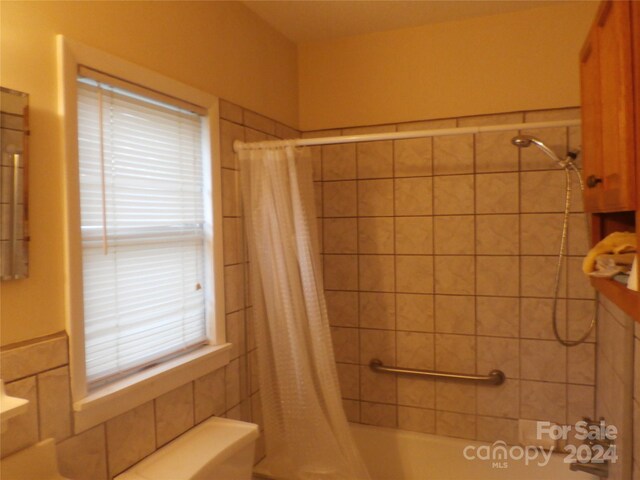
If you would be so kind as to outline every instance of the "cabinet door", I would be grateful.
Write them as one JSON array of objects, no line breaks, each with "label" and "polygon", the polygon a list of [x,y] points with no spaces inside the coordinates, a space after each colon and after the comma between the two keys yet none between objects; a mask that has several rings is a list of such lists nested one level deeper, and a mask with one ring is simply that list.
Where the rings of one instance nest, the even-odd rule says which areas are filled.
[{"label": "cabinet door", "polygon": [[[602,166],[603,157],[602,146],[602,124],[600,90],[600,67],[598,45],[598,30],[595,25],[591,30],[580,54],[581,100],[582,130],[582,156],[584,177],[602,178],[604,174]],[[585,211],[593,212],[600,211],[600,198],[601,188],[586,188],[584,194],[584,205]]]},{"label": "cabinet door", "polygon": [[605,1],[599,12],[596,23],[600,78],[601,136],[602,148],[601,175],[602,183],[597,184],[594,190],[599,190],[599,211],[635,210],[635,158],[633,104],[633,86],[631,40],[630,1]]}]

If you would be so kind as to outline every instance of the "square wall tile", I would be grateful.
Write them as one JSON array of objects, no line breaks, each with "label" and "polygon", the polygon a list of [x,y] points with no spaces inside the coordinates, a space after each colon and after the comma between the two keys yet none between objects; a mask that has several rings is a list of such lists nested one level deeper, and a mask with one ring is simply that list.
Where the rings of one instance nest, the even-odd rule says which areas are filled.
[{"label": "square wall tile", "polygon": [[356,178],[356,148],[355,144],[339,144],[335,145],[325,145],[321,147],[322,159],[322,180],[350,180]]},{"label": "square wall tile", "polygon": [[480,415],[488,415],[496,417],[511,418],[519,418],[520,388],[520,383],[518,379],[507,378],[504,384],[497,386],[478,386],[477,391],[477,413]]},{"label": "square wall tile", "polygon": [[189,429],[194,425],[194,406],[193,383],[188,383],[165,394],[155,399],[156,437],[156,445],[159,447],[174,439]]},{"label": "square wall tile", "polygon": [[517,213],[519,209],[518,199],[519,185],[518,173],[495,173],[493,174],[480,174],[476,176],[476,212],[480,214]]},{"label": "square wall tile", "polygon": [[43,341],[37,340],[33,343],[13,348],[6,349],[0,352],[0,374],[5,384],[18,379],[34,375],[41,372],[68,364],[68,359],[67,338],[66,334],[62,334],[47,339]]},{"label": "square wall tile", "polygon": [[470,296],[448,295],[435,295],[435,324],[436,332],[441,333],[475,334],[475,297]]},{"label": "square wall tile", "polygon": [[502,440],[508,445],[518,445],[519,437],[518,439],[519,426],[518,421],[514,419],[503,418],[487,417],[477,416],[477,440],[491,443],[497,440]]},{"label": "square wall tile", "polygon": [[360,364],[367,366],[372,359],[380,359],[384,364],[392,365],[396,365],[396,339],[395,332],[383,330],[360,329]]},{"label": "square wall tile", "polygon": [[[583,336],[590,327],[597,310],[597,302],[594,300],[587,300],[571,299],[567,301],[567,333],[570,338],[579,338]],[[595,327],[585,341],[591,342],[595,342],[596,338],[596,330]]]},{"label": "square wall tile", "polygon": [[245,386],[242,380],[241,368],[240,364],[242,357],[233,360],[225,366],[225,390],[226,406],[227,410],[239,404],[242,398],[244,392]]},{"label": "square wall tile", "polygon": [[359,359],[359,336],[357,328],[335,327],[331,327],[331,335],[333,342],[333,347],[336,361],[342,363],[358,363]]},{"label": "square wall tile", "polygon": [[521,386],[520,391],[520,418],[538,420],[549,421],[561,424],[566,423],[567,400],[566,389],[566,385],[561,383],[555,383],[524,380],[520,382]]},{"label": "square wall tile", "polygon": [[568,349],[568,357],[567,374],[569,382],[577,384],[590,385],[595,385],[595,377],[596,357],[595,344],[588,343],[584,343]]},{"label": "square wall tile", "polygon": [[405,368],[428,369],[434,368],[434,339],[433,334],[429,333],[412,332],[396,331],[397,359],[397,364]]},{"label": "square wall tile", "polygon": [[38,397],[40,428],[40,438],[46,438],[53,437],[58,442],[68,437],[72,434],[71,425],[71,403],[70,386],[69,367],[66,366],[40,373],[37,378],[38,386]]},{"label": "square wall tile", "polygon": [[373,142],[357,143],[357,168],[358,178],[389,178],[393,176],[393,141],[377,141]]},{"label": "square wall tile", "polygon": [[486,337],[477,337],[477,369],[480,374],[488,374],[493,370],[497,369],[502,370],[508,379],[516,379],[520,377],[520,349],[519,340],[514,338]]},{"label": "square wall tile", "polygon": [[[523,256],[521,259],[521,295],[529,297],[540,297],[553,298],[554,294],[555,279],[557,264],[557,257],[551,256]],[[566,293],[566,270],[563,265],[561,272],[561,279],[559,289],[559,296],[564,297]]]},{"label": "square wall tile", "polygon": [[358,286],[358,259],[356,255],[324,255],[324,280],[325,288],[336,290],[357,290]]},{"label": "square wall tile", "polygon": [[399,178],[394,181],[395,197],[395,215],[402,216],[411,216],[432,215],[433,189],[433,181],[432,177],[415,177],[413,178]]},{"label": "square wall tile", "polygon": [[433,253],[433,217],[395,217],[395,252],[398,254],[415,254],[424,255]]},{"label": "square wall tile", "polygon": [[518,148],[511,144],[511,139],[519,133],[516,131],[506,131],[504,132],[484,132],[475,135],[476,156],[475,163],[476,172],[480,173],[493,172],[507,172],[518,171],[519,167],[519,153]]},{"label": "square wall tile", "polygon": [[447,254],[451,255],[460,254],[474,254],[474,250],[475,224],[473,215],[465,216],[439,216],[434,218],[434,224],[435,240],[434,244],[435,254]]},{"label": "square wall tile", "polygon": [[393,292],[395,288],[394,259],[393,255],[359,255],[359,287],[361,291]]},{"label": "square wall tile", "polygon": [[360,365],[338,363],[336,364],[338,377],[343,398],[354,399],[358,400],[360,397]]},{"label": "square wall tile", "polygon": [[412,256],[397,255],[395,258],[396,264],[396,273],[397,277],[396,288],[397,292],[406,293],[433,293],[433,256],[420,256],[416,255]]},{"label": "square wall tile", "polygon": [[225,265],[230,265],[240,263],[244,261],[245,246],[244,245],[244,233],[241,218],[225,217],[223,220],[223,240],[224,262]]},{"label": "square wall tile", "polygon": [[350,326],[354,327],[358,326],[358,292],[330,291],[325,291],[325,296],[330,324],[333,326]]},{"label": "square wall tile", "polygon": [[326,217],[351,217],[357,215],[357,190],[355,181],[336,181],[334,182],[323,182],[323,195],[324,199],[323,206],[323,215]]},{"label": "square wall tile", "polygon": [[406,139],[394,141],[394,177],[413,177],[428,176],[432,175],[433,164],[432,157],[432,148],[433,138],[416,138],[414,139]]},{"label": "square wall tile", "polygon": [[78,435],[73,436],[64,441],[57,444],[57,456],[59,469],[60,473],[66,477],[81,480],[108,480],[105,436],[105,425],[101,424]]},{"label": "square wall tile", "polygon": [[520,313],[519,308],[520,302],[520,298],[498,297],[488,297],[476,296],[476,317],[477,331],[478,335],[502,337],[518,337],[519,333]]},{"label": "square wall tile", "polygon": [[454,412],[476,414],[476,385],[459,383],[443,380],[436,380],[436,409]]},{"label": "square wall tile", "polygon": [[521,379],[533,380],[563,382],[567,382],[567,353],[566,348],[556,341],[552,340],[530,340],[522,339],[520,345]]},{"label": "square wall tile", "polygon": [[473,135],[469,134],[463,135],[453,135],[434,137],[433,141],[434,159],[434,174],[438,175],[457,174],[473,173],[474,169],[474,140]]},{"label": "square wall tile", "polygon": [[433,183],[434,199],[434,215],[454,215],[473,214],[475,210],[474,203],[474,175],[453,175],[451,176],[442,176],[434,177]]},{"label": "square wall tile", "polygon": [[238,171],[223,168],[221,171],[222,173],[222,202],[223,216],[230,216],[232,217],[240,215],[240,201],[238,183]]},{"label": "square wall tile", "polygon": [[396,303],[395,293],[381,293],[361,292],[359,295],[360,327],[365,328],[376,328],[390,330],[395,329],[396,323],[395,319]]},{"label": "square wall tile", "polygon": [[246,353],[246,340],[245,310],[239,310],[239,311],[226,315],[226,333],[227,341],[232,344],[231,347],[231,358],[236,358],[242,354]]},{"label": "square wall tile", "polygon": [[199,423],[213,415],[219,416],[223,414],[226,409],[225,400],[225,369],[221,368],[195,380],[194,383],[194,408],[195,422]]},{"label": "square wall tile", "polygon": [[462,373],[475,373],[476,369],[476,336],[444,334],[435,334],[436,363],[435,367],[437,370]]},{"label": "square wall tile", "polygon": [[361,410],[361,423],[371,425],[392,428],[397,428],[397,409],[396,405],[382,404],[366,402],[361,402],[360,406]]},{"label": "square wall tile", "polygon": [[397,329],[400,330],[426,332],[434,332],[434,315],[433,296],[420,294],[404,294],[396,293],[397,317]]},{"label": "square wall tile", "polygon": [[489,215],[478,215],[475,217],[476,229],[476,253],[479,255],[518,255],[520,250],[519,244],[520,240],[519,220],[519,216],[514,214],[491,214]]},{"label": "square wall tile", "polygon": [[565,175],[563,169],[558,170],[523,172],[520,173],[520,204],[521,212],[526,213],[543,213],[564,212],[566,191],[565,184]]},{"label": "square wall tile", "polygon": [[436,411],[436,433],[439,435],[443,435],[453,437],[471,439],[475,439],[476,435],[476,415],[449,412],[443,411]]},{"label": "square wall tile", "polygon": [[590,242],[589,238],[591,230],[584,213],[574,213],[570,215],[568,237],[568,254],[574,256],[585,256],[590,248]]},{"label": "square wall tile", "polygon": [[244,265],[242,264],[233,265],[224,267],[225,302],[225,309],[227,313],[237,311],[245,306],[245,288]]},{"label": "square wall tile", "polygon": [[435,257],[435,293],[443,294],[471,295],[475,294],[475,267],[474,256],[447,256],[441,255]]},{"label": "square wall tile", "polygon": [[360,366],[360,398],[364,401],[391,404],[397,404],[397,377],[392,375],[386,375],[375,372],[367,366]]},{"label": "square wall tile", "polygon": [[383,180],[362,180],[358,181],[358,212],[359,216],[391,216],[394,214],[393,205],[393,179],[385,179]]},{"label": "square wall tile", "polygon": [[557,255],[559,251],[562,236],[563,214],[524,214],[520,216],[521,224],[521,253],[525,255]]},{"label": "square wall tile", "polygon": [[[521,337],[533,339],[555,339],[552,326],[553,316],[553,300],[541,298],[521,298]],[[556,308],[556,318],[558,330],[561,335],[566,335],[566,300],[559,299]]]},{"label": "square wall tile", "polygon": [[108,450],[108,462],[110,475],[117,475],[153,452],[156,448],[156,441],[154,411],[153,402],[148,402],[138,407],[106,422],[106,435]]},{"label": "square wall tile", "polygon": [[433,409],[435,406],[435,381],[430,379],[417,379],[401,376],[398,379],[398,404],[400,405]]},{"label": "square wall tile", "polygon": [[394,254],[394,219],[391,217],[367,217],[358,219],[357,225],[358,241],[358,249],[359,253],[374,254]]},{"label": "square wall tile", "polygon": [[436,430],[435,421],[435,411],[433,410],[409,407],[398,407],[398,429],[434,434]]},{"label": "square wall tile", "polygon": [[357,253],[358,247],[357,243],[358,223],[356,218],[325,218],[323,221],[323,253],[338,253],[342,254],[353,253]]},{"label": "square wall tile", "polygon": [[519,296],[519,257],[515,256],[478,256],[476,259],[477,294],[481,295],[496,296]]}]

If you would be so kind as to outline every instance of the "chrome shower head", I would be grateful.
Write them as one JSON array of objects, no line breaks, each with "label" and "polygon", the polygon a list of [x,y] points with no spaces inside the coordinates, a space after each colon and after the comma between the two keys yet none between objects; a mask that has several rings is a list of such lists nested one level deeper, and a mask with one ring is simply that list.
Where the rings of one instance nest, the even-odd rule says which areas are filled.
[{"label": "chrome shower head", "polygon": [[512,138],[511,143],[515,146],[520,148],[524,148],[528,147],[533,144],[545,153],[549,157],[560,165],[564,167],[564,162],[548,147],[539,139],[533,136],[527,135],[519,135]]}]

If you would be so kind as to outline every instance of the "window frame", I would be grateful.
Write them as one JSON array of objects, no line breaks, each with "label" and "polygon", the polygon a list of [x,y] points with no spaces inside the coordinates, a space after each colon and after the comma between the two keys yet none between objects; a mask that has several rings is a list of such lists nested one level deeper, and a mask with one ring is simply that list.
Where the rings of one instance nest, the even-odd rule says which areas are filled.
[{"label": "window frame", "polygon": [[[230,359],[230,344],[226,343],[225,326],[223,251],[222,246],[222,202],[219,121],[219,103],[218,98],[158,73],[59,35],[57,39],[58,61],[58,110],[61,118],[64,161],[64,241],[66,328],[69,338],[69,358],[75,434],[83,431],[129,410],[229,363]],[[203,122],[204,139],[203,146],[203,173],[209,214],[210,226],[205,230],[208,267],[209,294],[206,298],[208,344],[196,350],[166,361],[90,392],[87,388],[85,361],[83,303],[82,243],[81,235],[78,147],[77,82],[79,65],[88,67],[202,107],[208,112]]]}]

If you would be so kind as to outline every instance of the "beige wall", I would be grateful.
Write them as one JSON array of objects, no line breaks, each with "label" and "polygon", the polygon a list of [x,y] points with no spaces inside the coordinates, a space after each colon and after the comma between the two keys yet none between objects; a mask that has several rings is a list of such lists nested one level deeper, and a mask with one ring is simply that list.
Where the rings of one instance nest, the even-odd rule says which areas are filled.
[{"label": "beige wall", "polygon": [[562,5],[526,11],[352,37],[334,41],[301,45],[299,51],[300,126],[303,131],[310,130],[492,113],[572,106],[579,104],[578,53],[599,2],[569,2]]},{"label": "beige wall", "polygon": [[297,121],[297,62],[295,45],[273,30],[242,5],[234,2],[1,2],[1,85],[31,94],[31,145],[30,212],[31,216],[30,277],[26,280],[1,283],[0,304],[2,345],[52,333],[64,329],[64,316],[62,242],[62,154],[60,125],[56,111],[56,68],[55,35],[60,33],[91,46],[98,48],[269,116],[286,124],[295,125]]}]

